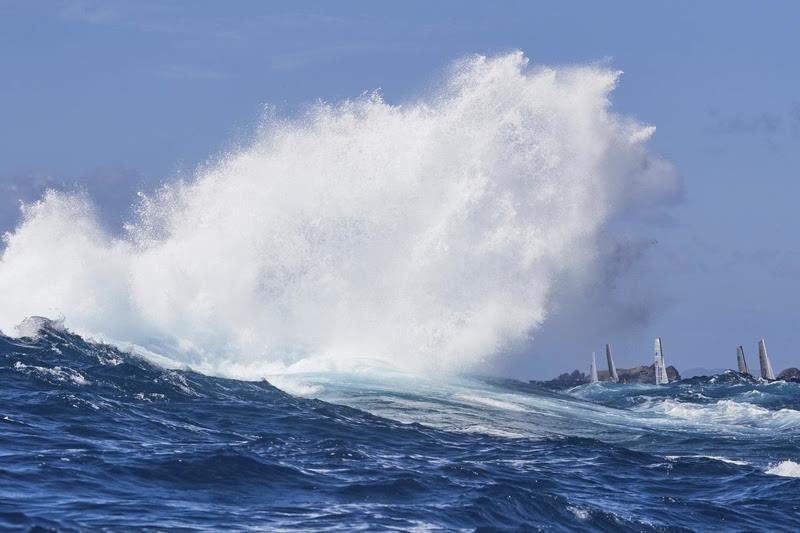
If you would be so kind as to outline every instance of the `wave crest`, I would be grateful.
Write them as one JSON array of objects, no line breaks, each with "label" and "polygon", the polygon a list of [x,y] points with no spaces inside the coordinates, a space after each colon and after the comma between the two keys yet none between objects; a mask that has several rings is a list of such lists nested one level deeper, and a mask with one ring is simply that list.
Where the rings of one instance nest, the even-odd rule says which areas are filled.
[{"label": "wave crest", "polygon": [[785,460],[771,465],[766,469],[765,473],[785,477],[800,477],[800,464],[790,460]]}]

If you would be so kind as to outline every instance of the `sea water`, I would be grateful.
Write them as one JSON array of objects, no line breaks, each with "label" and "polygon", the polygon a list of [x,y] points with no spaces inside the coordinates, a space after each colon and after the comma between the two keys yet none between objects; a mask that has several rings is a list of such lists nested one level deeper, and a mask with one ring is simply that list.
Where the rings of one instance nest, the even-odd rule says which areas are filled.
[{"label": "sea water", "polygon": [[0,339],[0,528],[23,529],[38,527],[59,530],[133,529],[410,530],[680,531],[765,529],[790,531],[800,529],[800,384],[780,382],[767,383],[734,373],[679,381],[665,386],[592,384],[556,394],[518,381],[473,377],[430,379],[392,371],[301,373],[283,377],[284,385],[297,393],[289,394],[264,381],[239,381],[157,366],[140,356],[89,341],[45,321],[32,337]]}]

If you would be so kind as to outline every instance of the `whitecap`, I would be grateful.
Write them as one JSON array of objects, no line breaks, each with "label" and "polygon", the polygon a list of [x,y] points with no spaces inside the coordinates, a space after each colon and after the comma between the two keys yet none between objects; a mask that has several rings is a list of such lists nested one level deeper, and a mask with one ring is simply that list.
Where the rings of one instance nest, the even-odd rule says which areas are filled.
[{"label": "whitecap", "polygon": [[78,371],[67,367],[56,366],[52,368],[48,368],[31,365],[27,365],[17,360],[13,368],[17,371],[26,374],[30,374],[37,375],[44,378],[50,378],[62,382],[69,382],[82,386],[86,385],[90,382]]},{"label": "whitecap", "polygon": [[712,404],[696,404],[669,399],[645,404],[638,410],[663,415],[668,419],[681,420],[704,425],[717,426],[735,426],[739,428],[754,428],[767,427],[781,429],[795,429],[800,428],[800,411],[786,408],[778,410],[770,410],[754,404],[729,400],[721,400]]},{"label": "whitecap", "polygon": [[767,474],[785,477],[792,477],[796,478],[800,477],[800,464],[790,460],[786,460],[770,465],[765,471]]}]

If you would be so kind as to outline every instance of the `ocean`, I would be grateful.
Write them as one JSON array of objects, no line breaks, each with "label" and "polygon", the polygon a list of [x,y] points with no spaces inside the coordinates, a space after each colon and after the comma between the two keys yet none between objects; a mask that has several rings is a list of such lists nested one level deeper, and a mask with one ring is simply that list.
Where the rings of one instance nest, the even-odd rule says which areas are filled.
[{"label": "ocean", "polygon": [[[679,172],[648,147],[656,127],[615,111],[613,94],[622,74],[605,63],[552,67],[532,64],[520,50],[492,56],[472,55],[456,61],[412,99],[391,103],[375,90],[341,102],[318,101],[287,115],[268,109],[250,139],[235,143],[194,169],[137,195],[118,228],[104,222],[109,206],[86,191],[46,190],[38,201],[23,203],[19,224],[2,236],[0,267],[0,329],[9,336],[0,336],[0,529],[22,530],[585,531],[800,530],[800,390],[795,383],[765,383],[732,373],[657,386],[597,384],[554,393],[524,383],[470,374],[532,371],[538,353],[553,353],[567,363],[605,337],[623,337],[660,313],[671,282],[652,246],[684,190]],[[63,321],[24,318],[41,314]]]},{"label": "ocean", "polygon": [[767,383],[734,373],[687,379],[661,386],[596,383],[555,394],[517,381],[471,376],[431,378],[391,371],[297,373],[286,377],[280,390],[267,381],[243,381],[160,367],[140,356],[82,338],[55,323],[44,321],[27,338],[0,337],[0,530],[73,531],[96,530],[463,531],[698,531],[747,530],[798,531],[800,520],[800,384],[780,382]]}]

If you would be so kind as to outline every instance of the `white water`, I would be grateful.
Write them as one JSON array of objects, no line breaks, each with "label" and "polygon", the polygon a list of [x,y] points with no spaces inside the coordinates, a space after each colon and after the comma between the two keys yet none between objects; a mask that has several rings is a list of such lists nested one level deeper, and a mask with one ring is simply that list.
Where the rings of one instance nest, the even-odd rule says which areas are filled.
[{"label": "white water", "polygon": [[800,464],[790,460],[786,460],[770,465],[765,472],[768,474],[786,477],[800,477]]},{"label": "white water", "polygon": [[669,399],[656,401],[639,408],[640,411],[658,414],[669,420],[678,420],[683,427],[688,423],[720,429],[733,430],[737,429],[746,430],[768,429],[773,430],[795,430],[800,429],[800,411],[786,408],[773,411],[754,404],[732,400],[720,400],[711,404],[696,404]]},{"label": "white water", "polygon": [[590,281],[602,256],[599,245],[608,222],[623,211],[656,205],[677,186],[669,166],[648,155],[644,145],[655,129],[615,115],[608,100],[620,74],[602,67],[530,68],[520,52],[492,58],[475,57],[456,63],[442,88],[419,102],[391,106],[374,94],[336,105],[319,104],[297,119],[268,122],[253,143],[197,171],[195,178],[143,197],[123,237],[115,237],[99,224],[89,198],[50,191],[41,201],[24,207],[24,222],[8,236],[0,265],[0,330],[9,331],[27,315],[65,316],[67,328],[101,338],[132,343],[186,362],[203,371],[241,377],[253,377],[294,368],[339,368],[351,359],[410,370],[463,370],[527,338],[548,315],[554,282],[566,278]]}]

